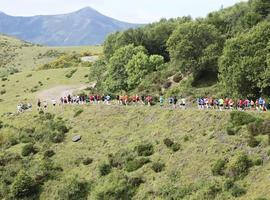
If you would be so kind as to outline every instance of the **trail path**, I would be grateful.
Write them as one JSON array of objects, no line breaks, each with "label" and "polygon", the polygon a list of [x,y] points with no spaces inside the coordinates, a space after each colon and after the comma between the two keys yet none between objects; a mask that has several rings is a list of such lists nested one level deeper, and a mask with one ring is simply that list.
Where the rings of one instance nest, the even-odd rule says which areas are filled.
[{"label": "trail path", "polygon": [[46,101],[50,101],[53,99],[57,100],[57,101],[62,97],[64,97],[70,94],[72,95],[74,92],[83,90],[87,88],[88,87],[93,87],[93,85],[58,85],[60,86],[53,87],[49,89],[44,90],[38,93],[37,95],[37,99],[46,100]]}]

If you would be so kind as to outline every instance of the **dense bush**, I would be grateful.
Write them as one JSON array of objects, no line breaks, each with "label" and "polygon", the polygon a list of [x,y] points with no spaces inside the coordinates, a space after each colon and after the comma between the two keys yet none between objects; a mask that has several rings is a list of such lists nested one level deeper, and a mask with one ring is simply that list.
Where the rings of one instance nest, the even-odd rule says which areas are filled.
[{"label": "dense bush", "polygon": [[84,165],[88,165],[92,163],[93,161],[93,159],[91,158],[85,158],[85,160],[84,158],[82,162]]},{"label": "dense bush", "polygon": [[235,184],[234,184],[232,188],[230,189],[231,191],[231,195],[234,197],[240,197],[244,195],[245,193],[246,195],[246,190],[243,188]]},{"label": "dense bush", "polygon": [[94,199],[101,200],[131,200],[134,195],[136,192],[137,187],[139,186],[140,182],[137,184],[132,184],[132,180],[131,182],[128,177],[125,176],[121,173],[117,171],[112,173],[107,176],[102,178],[95,189],[94,195]]},{"label": "dense bush", "polygon": [[108,175],[111,171],[112,170],[111,165],[110,165],[106,163],[102,163],[99,167],[99,172],[100,176],[104,176]]},{"label": "dense bush", "polygon": [[225,159],[220,159],[218,160],[212,165],[212,169],[211,170],[213,175],[216,176],[220,175],[220,176],[224,175],[225,166],[227,162],[226,161]]},{"label": "dense bush", "polygon": [[174,152],[176,152],[180,150],[181,149],[181,145],[178,143],[174,143],[171,148],[173,151]]},{"label": "dense bush", "polygon": [[154,148],[152,144],[148,143],[146,144],[141,144],[135,147],[135,151],[136,150],[138,155],[141,156],[151,156],[154,152]]},{"label": "dense bush", "polygon": [[244,177],[248,174],[250,166],[251,168],[252,166],[252,162],[246,154],[242,153],[241,154],[237,156],[228,163],[226,170],[226,172],[225,172],[228,177],[235,179],[240,179]]},{"label": "dense bush", "polygon": [[171,139],[167,138],[166,137],[163,141],[163,142],[168,148],[172,147],[172,146],[174,143]]},{"label": "dense bush", "polygon": [[126,166],[126,171],[130,172],[135,171],[140,168],[144,165],[150,162],[151,161],[147,158],[135,158],[137,159],[127,161]]},{"label": "dense bush", "polygon": [[231,123],[229,123],[226,127],[226,131],[228,135],[236,135],[241,128],[242,127],[237,126],[239,127],[233,127],[235,126]]},{"label": "dense bush", "polygon": [[11,186],[11,191],[12,195],[16,198],[22,198],[26,197],[33,196],[37,193],[37,185],[36,185],[34,180],[28,175],[27,174],[26,172],[22,170],[22,171],[19,172]]},{"label": "dense bush", "polygon": [[263,165],[263,159],[262,158],[258,158],[254,160],[253,163],[254,165],[259,166]]},{"label": "dense bush", "polygon": [[179,143],[175,143],[175,142],[168,138],[165,138],[163,141],[164,144],[169,148],[175,152],[179,151],[181,149],[181,145]]},{"label": "dense bush", "polygon": [[30,154],[34,154],[38,151],[37,150],[31,142],[30,144],[26,144],[22,149],[22,153],[21,151],[22,156],[29,156]]},{"label": "dense bush", "polygon": [[240,126],[248,124],[252,122],[256,121],[256,118],[250,114],[245,112],[235,111],[234,111],[230,113],[230,122],[235,126]]},{"label": "dense bush", "polygon": [[109,162],[112,167],[118,168],[122,169],[121,168],[125,167],[125,166],[128,161],[131,161],[135,159],[136,158],[136,154],[134,152],[127,150],[119,150],[117,153],[113,154],[109,154],[108,157]]},{"label": "dense bush", "polygon": [[254,136],[249,136],[248,141],[248,145],[253,148],[258,146],[260,144],[260,140],[259,142]]},{"label": "dense bush", "polygon": [[44,155],[44,158],[49,158],[55,155],[55,152],[52,150],[46,150],[43,155]]},{"label": "dense bush", "polygon": [[41,113],[36,120],[36,124],[34,132],[32,135],[33,135],[35,140],[38,141],[44,141],[58,143],[62,142],[64,139],[66,134],[69,130],[70,129],[66,126],[66,122],[63,120],[59,118],[57,118],[53,115],[49,113]]},{"label": "dense bush", "polygon": [[58,191],[58,194],[59,200],[82,200],[87,199],[88,193],[89,193],[92,185],[84,180],[80,180],[79,178],[75,177],[69,177],[64,180]]},{"label": "dense bush", "polygon": [[161,162],[154,162],[151,167],[153,171],[155,171],[157,173],[162,172],[164,170],[165,166],[165,164]]},{"label": "dense bush", "polygon": [[268,120],[257,119],[256,121],[249,124],[248,125],[247,127],[250,135],[255,136],[262,134],[270,134],[270,121]]}]

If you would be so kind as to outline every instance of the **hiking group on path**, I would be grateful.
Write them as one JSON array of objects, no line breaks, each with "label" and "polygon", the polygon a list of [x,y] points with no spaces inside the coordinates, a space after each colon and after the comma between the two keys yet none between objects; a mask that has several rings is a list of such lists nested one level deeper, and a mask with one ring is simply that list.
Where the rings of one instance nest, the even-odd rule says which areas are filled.
[{"label": "hiking group on path", "polygon": [[[120,95],[113,97],[109,95],[68,95],[60,98],[58,102],[54,99],[50,100],[53,107],[57,105],[94,105],[104,104],[105,105],[121,105],[126,106],[130,105],[137,106],[139,105],[144,106],[152,106],[157,104],[161,107],[167,107],[175,109],[179,108],[183,109],[187,109],[187,103],[185,98],[181,97],[173,96],[165,99],[163,95],[158,96],[144,95],[141,96],[137,95],[132,96],[124,95],[120,96]],[[230,98],[218,98],[207,97],[203,98],[198,98],[196,101],[199,110],[213,109],[222,111],[225,110],[238,110],[245,111],[243,110],[265,111],[269,110],[269,104],[261,97],[255,100],[247,99],[239,99],[235,100]],[[37,106],[38,110],[48,110],[48,102],[38,99]],[[189,108],[195,101],[191,101],[188,106]]]}]

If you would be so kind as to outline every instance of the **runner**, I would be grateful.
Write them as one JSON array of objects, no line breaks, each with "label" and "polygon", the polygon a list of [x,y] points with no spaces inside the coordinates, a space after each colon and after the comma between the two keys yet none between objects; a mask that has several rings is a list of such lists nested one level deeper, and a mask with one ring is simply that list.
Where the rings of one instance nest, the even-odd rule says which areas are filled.
[{"label": "runner", "polygon": [[38,111],[42,110],[41,107],[41,102],[39,98],[37,103]]},{"label": "runner", "polygon": [[147,105],[150,107],[152,103],[153,97],[149,95],[149,96],[146,97]]},{"label": "runner", "polygon": [[159,99],[160,105],[160,107],[163,107],[164,105],[164,99],[162,94]]},{"label": "runner", "polygon": [[47,110],[48,106],[48,105],[47,101],[44,101],[43,104],[44,110]]},{"label": "runner", "polygon": [[224,104],[224,101],[221,97],[219,100],[219,110],[222,111],[224,107],[223,108]]},{"label": "runner", "polygon": [[50,100],[52,101],[52,104],[55,108],[56,104],[56,100],[54,99]]},{"label": "runner", "polygon": [[178,100],[176,96],[174,96],[173,101],[174,106],[173,107],[175,110],[177,108],[177,104]]}]

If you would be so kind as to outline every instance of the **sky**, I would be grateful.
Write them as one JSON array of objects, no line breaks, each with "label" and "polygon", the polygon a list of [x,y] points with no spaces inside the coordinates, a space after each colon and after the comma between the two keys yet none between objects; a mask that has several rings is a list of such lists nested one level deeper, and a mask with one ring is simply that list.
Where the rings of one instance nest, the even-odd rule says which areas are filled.
[{"label": "sky", "polygon": [[206,16],[209,12],[218,10],[222,7],[226,7],[234,5],[234,4],[246,0],[0,0],[0,11],[13,16],[30,16],[37,15],[60,14],[72,12],[80,9],[84,7],[91,7],[106,15],[122,21],[137,23],[147,23],[157,21],[162,18],[172,18],[190,15],[194,18]]}]

